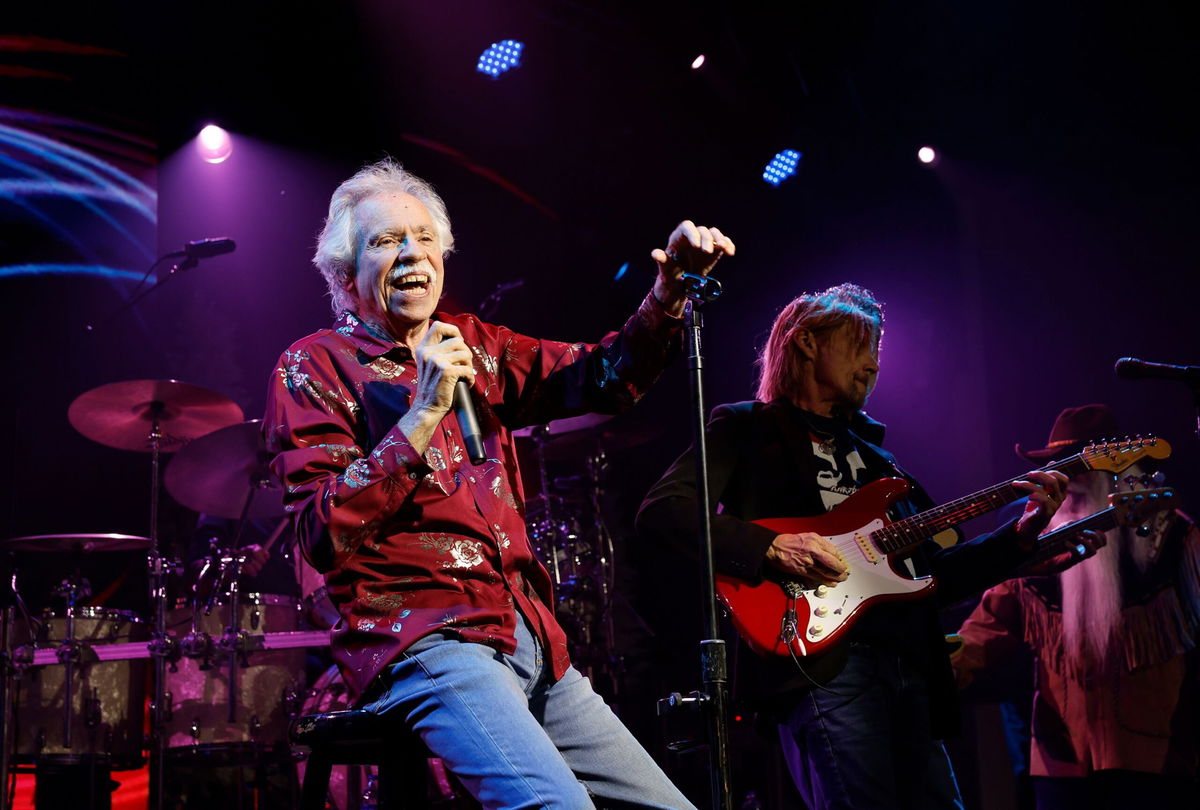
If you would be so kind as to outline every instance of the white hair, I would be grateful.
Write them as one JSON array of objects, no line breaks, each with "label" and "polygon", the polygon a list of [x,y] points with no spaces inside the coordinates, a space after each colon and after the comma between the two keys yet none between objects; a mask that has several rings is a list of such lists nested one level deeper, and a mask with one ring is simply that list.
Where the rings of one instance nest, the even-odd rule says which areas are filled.
[{"label": "white hair", "polygon": [[[1152,561],[1150,554],[1151,543],[1134,536],[1132,528],[1121,527],[1107,532],[1107,542],[1093,557],[1061,573],[1064,660],[1074,672],[1096,672],[1114,665],[1112,650],[1123,630],[1122,618],[1123,600],[1121,557],[1127,553],[1139,571],[1145,571]],[[1112,476],[1095,470],[1082,482],[1082,491],[1071,492],[1054,517],[1053,526],[1061,525],[1090,515],[1106,507],[1110,492],[1128,490],[1129,486],[1113,485]],[[1140,469],[1135,466],[1130,468],[1131,473]]]},{"label": "white hair", "polygon": [[454,240],[445,204],[431,184],[406,170],[390,157],[364,167],[338,187],[331,197],[329,212],[319,237],[313,261],[326,282],[334,315],[354,308],[354,298],[344,287],[345,282],[355,271],[356,236],[354,215],[357,205],[365,199],[385,193],[404,193],[415,197],[424,204],[432,216],[443,256],[453,251]]}]

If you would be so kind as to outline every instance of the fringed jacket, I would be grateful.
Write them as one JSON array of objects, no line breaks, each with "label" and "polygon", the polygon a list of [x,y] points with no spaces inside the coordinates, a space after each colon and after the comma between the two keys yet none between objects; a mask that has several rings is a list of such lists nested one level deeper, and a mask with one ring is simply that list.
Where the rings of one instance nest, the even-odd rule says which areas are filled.
[{"label": "fringed jacket", "polygon": [[1057,577],[1033,577],[1011,580],[988,590],[960,631],[964,643],[953,662],[960,687],[966,687],[988,668],[1000,665],[1024,643],[1036,657],[1030,771],[1033,776],[1080,777],[1097,770],[1124,769],[1148,773],[1195,774],[1200,747],[1200,541],[1200,531],[1188,517],[1175,512],[1149,570],[1124,576],[1124,605],[1106,666],[1083,666],[1064,653],[1060,583]]}]

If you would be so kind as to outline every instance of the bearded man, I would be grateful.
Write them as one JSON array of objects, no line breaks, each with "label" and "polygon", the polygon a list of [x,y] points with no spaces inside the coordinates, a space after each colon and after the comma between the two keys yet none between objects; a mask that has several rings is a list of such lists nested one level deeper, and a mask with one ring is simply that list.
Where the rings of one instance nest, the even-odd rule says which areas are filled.
[{"label": "bearded man", "polygon": [[[1131,528],[1113,529],[1092,557],[1053,576],[1034,576],[1005,582],[988,591],[959,631],[964,645],[953,660],[960,687],[967,688],[990,667],[1000,667],[1025,645],[1036,659],[1029,768],[1038,810],[1072,810],[1076,808],[1193,808],[1197,806],[1197,758],[1200,753],[1200,652],[1200,530],[1179,511],[1161,513],[1140,533]],[[1116,417],[1105,404],[1067,408],[1058,416],[1045,448],[1016,451],[1023,457],[1043,464],[1076,452],[1088,442],[1119,434]],[[1105,509],[1109,494],[1145,486],[1143,471],[1136,464],[1118,476],[1094,470],[1071,478],[1065,500],[1050,529]]]}]

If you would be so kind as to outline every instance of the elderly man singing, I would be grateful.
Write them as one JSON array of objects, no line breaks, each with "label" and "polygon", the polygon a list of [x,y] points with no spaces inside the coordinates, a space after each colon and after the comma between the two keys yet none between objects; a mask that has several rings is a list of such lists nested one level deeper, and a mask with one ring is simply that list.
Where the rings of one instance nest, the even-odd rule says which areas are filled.
[{"label": "elderly man singing", "polygon": [[[269,390],[265,427],[304,552],[324,575],[340,619],[333,632],[333,651],[347,685],[362,707],[414,730],[485,807],[585,808],[594,806],[692,807],[570,663],[564,633],[553,615],[550,577],[533,554],[523,520],[522,492],[512,429],[591,411],[612,412],[632,406],[658,376],[678,340],[684,302],[682,272],[705,274],[736,246],[718,230],[683,221],[652,255],[659,269],[652,291],[621,329],[595,344],[542,341],[468,316],[437,312],[453,237],[444,203],[429,184],[388,160],[364,168],[335,190],[314,260],[328,284],[337,320],[332,327],[296,341],[282,356]],[[472,464],[457,419],[448,418],[457,381],[467,381],[482,431],[484,461]]]}]

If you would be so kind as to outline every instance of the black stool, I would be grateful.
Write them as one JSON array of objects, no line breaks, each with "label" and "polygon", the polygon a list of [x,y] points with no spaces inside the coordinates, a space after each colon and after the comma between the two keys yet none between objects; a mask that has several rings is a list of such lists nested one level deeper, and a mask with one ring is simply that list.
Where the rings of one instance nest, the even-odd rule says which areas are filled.
[{"label": "black stool", "polygon": [[310,748],[301,794],[301,810],[323,810],[333,765],[378,765],[377,805],[380,810],[415,810],[432,807],[427,790],[429,753],[418,736],[392,726],[387,728],[378,716],[361,710],[347,710],[301,716],[292,721],[288,735],[293,743]]}]

